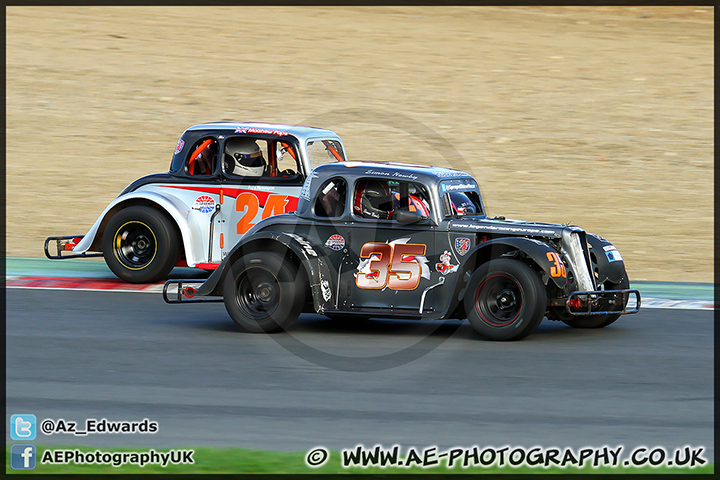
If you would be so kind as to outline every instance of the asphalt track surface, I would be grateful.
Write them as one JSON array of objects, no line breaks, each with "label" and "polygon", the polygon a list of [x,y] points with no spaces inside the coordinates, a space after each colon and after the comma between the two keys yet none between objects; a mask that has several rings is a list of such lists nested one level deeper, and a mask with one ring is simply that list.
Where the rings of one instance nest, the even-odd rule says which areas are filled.
[{"label": "asphalt track surface", "polygon": [[175,447],[186,446],[226,446],[303,452],[320,445],[339,450],[359,444],[408,447],[535,446],[551,447],[660,446],[670,449],[687,445],[706,447],[705,458],[713,460],[713,311],[645,309],[601,330],[578,330],[545,319],[536,333],[521,342],[501,343],[482,340],[466,322],[331,321],[320,315],[303,315],[287,334],[246,334],[233,325],[222,304],[166,305],[158,294],[26,289],[7,289],[7,415],[32,412],[39,419],[62,419],[82,424],[88,418],[135,421],[147,418],[159,423],[159,432],[152,435],[38,435],[37,444],[63,445]]}]

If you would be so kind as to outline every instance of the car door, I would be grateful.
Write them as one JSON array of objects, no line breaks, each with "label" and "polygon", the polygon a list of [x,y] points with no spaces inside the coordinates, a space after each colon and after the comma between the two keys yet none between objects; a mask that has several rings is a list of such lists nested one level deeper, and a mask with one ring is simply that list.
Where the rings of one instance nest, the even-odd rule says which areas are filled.
[{"label": "car door", "polygon": [[[353,221],[348,224],[345,237],[349,247],[341,265],[338,310],[360,310],[378,313],[391,310],[396,313],[418,314],[423,293],[431,284],[431,266],[427,258],[433,253],[435,245],[435,226],[429,216],[411,224],[398,222],[398,211],[406,208],[399,205],[400,190],[404,189],[407,199],[407,182],[398,182],[373,179],[360,179],[355,184],[351,198],[353,202]],[[372,200],[366,202],[367,189],[372,182],[387,184],[392,213],[384,214],[382,204],[388,205],[387,197],[376,201],[381,210],[374,209]],[[432,308],[432,290],[428,290],[424,302],[424,313]]]},{"label": "car door", "polygon": [[[201,136],[192,145],[188,144],[187,154],[183,162],[182,168],[178,175],[183,181],[151,186],[145,190],[154,191],[176,199],[188,206],[186,222],[191,232],[191,239],[189,247],[197,260],[195,266],[203,268],[211,261],[214,237],[215,227],[220,209],[221,196],[220,179],[218,169],[218,156],[219,144],[217,135],[211,134]],[[181,140],[178,144],[177,151],[183,150],[185,143]]]},{"label": "car door", "polygon": [[[220,262],[248,230],[263,219],[273,215],[295,211],[304,179],[300,165],[297,143],[287,138],[281,140],[269,137],[229,136],[223,143],[221,210],[216,225],[213,249],[213,262]],[[247,149],[247,145],[256,145],[260,156],[255,158],[254,153]],[[241,162],[247,161],[250,169],[241,169]],[[242,148],[237,147],[236,139],[243,139]],[[235,159],[227,153],[235,148]]]}]

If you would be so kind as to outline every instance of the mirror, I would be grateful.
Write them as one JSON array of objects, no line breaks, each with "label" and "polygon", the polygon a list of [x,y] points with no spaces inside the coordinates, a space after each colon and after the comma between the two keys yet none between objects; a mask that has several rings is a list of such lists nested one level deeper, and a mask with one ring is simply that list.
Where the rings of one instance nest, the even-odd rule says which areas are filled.
[{"label": "mirror", "polygon": [[414,224],[426,219],[427,217],[417,212],[412,212],[404,210],[395,210],[395,217],[399,224]]}]

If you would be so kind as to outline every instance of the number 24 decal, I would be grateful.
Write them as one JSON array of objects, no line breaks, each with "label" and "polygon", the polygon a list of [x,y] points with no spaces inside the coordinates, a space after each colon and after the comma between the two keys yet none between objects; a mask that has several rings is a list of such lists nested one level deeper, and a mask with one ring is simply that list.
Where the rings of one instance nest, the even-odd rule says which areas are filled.
[{"label": "number 24 decal", "polygon": [[356,276],[356,284],[359,288],[368,289],[382,289],[386,286],[393,290],[413,290],[418,287],[422,273],[422,267],[415,256],[425,256],[426,244],[392,244],[371,242],[363,245],[360,255],[362,267]]},{"label": "number 24 decal", "polygon": [[[236,200],[236,212],[245,212],[237,223],[237,233],[241,235],[245,234],[254,224],[252,222],[255,218],[259,210],[259,198],[253,193],[246,192],[239,194]],[[285,213],[288,202],[288,196],[275,194],[270,194],[268,197],[262,213],[261,220],[276,214]]]}]

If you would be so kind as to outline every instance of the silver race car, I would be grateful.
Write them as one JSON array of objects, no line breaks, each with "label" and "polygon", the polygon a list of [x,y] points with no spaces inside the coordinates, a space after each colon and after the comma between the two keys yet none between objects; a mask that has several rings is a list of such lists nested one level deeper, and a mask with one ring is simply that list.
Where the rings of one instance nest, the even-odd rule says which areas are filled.
[{"label": "silver race car", "polygon": [[46,256],[51,259],[103,256],[108,266],[120,278],[131,283],[148,283],[163,279],[176,265],[213,270],[254,224],[273,215],[295,211],[301,190],[310,170],[325,163],[346,161],[345,150],[340,137],[332,131],[312,127],[255,123],[209,123],[193,126],[184,132],[177,143],[168,172],[145,176],[130,184],[108,205],[85,235],[48,237],[44,246]]}]

